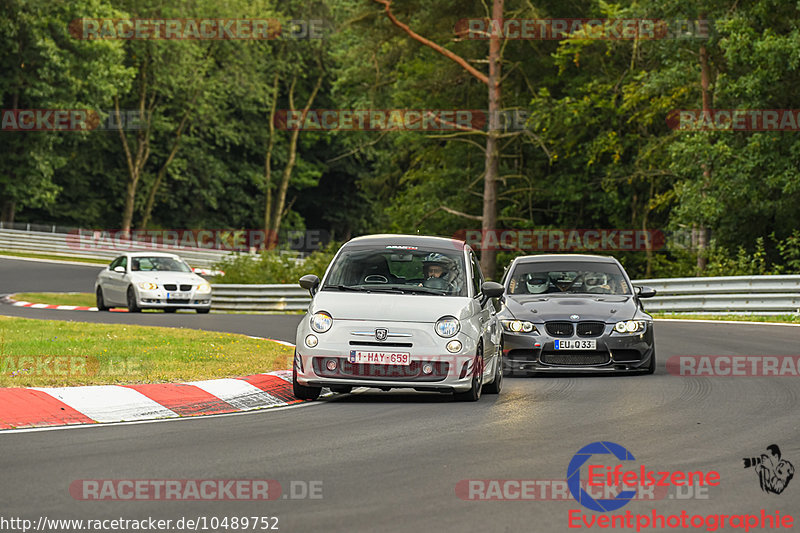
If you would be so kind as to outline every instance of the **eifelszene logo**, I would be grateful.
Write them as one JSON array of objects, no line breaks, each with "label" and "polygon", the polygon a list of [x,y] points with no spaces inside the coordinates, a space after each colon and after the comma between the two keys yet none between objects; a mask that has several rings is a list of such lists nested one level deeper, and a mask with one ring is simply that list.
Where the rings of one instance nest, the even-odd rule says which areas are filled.
[{"label": "eifelszene logo", "polygon": [[581,467],[596,455],[613,455],[618,461],[635,461],[633,454],[621,445],[606,440],[592,443],[580,449],[569,463],[567,473],[567,485],[574,499],[583,506],[593,511],[607,512],[619,509],[636,497],[637,489],[641,487],[661,487],[716,486],[720,484],[720,473],[715,471],[654,471],[641,464],[631,470],[623,470],[623,464],[618,464],[613,467],[600,464],[587,464],[588,479],[586,485],[594,487],[622,487],[629,490],[621,490],[614,498],[602,499],[594,499],[581,485]]},{"label": "eifelszene logo", "polygon": [[772,444],[766,448],[769,453],[761,455],[759,458],[743,458],[744,468],[749,468],[753,467],[759,478],[760,486],[764,492],[776,494],[781,494],[788,485],[794,474],[794,467],[789,461],[782,459],[780,449],[777,444]]}]

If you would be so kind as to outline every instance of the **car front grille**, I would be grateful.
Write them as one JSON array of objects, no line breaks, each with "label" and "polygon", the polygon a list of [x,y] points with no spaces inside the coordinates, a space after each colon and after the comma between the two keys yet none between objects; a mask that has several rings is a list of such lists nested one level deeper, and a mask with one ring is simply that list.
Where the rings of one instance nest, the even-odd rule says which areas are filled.
[{"label": "car front grille", "polygon": [[577,332],[578,336],[585,337],[597,337],[603,334],[606,325],[602,322],[581,322],[577,324]]},{"label": "car front grille", "polygon": [[551,322],[546,322],[546,330],[549,335],[556,337],[571,337],[573,334],[573,324],[569,322],[555,321]]},{"label": "car front grille", "polygon": [[382,347],[404,347],[408,348],[413,347],[413,343],[405,342],[385,342],[363,341],[349,341],[349,345],[354,346]]},{"label": "car front grille", "polygon": [[175,284],[165,284],[164,287],[165,290],[172,291],[176,291],[177,289],[177,285]]},{"label": "car front grille", "polygon": [[581,352],[564,352],[558,351],[556,352],[543,352],[540,359],[542,363],[550,365],[563,366],[583,366],[600,365],[608,363],[610,359],[608,352],[593,353]]},{"label": "car front grille", "polygon": [[[443,380],[447,377],[449,369],[449,362],[436,361],[430,363],[433,367],[433,372],[429,374],[423,374],[422,369],[423,365],[428,363],[413,360],[410,365],[386,365],[364,364],[351,364],[347,358],[337,357],[333,358],[327,357],[313,357],[313,371],[319,376],[329,378],[382,380],[390,381],[397,380],[412,380],[422,382],[434,382]],[[327,369],[326,364],[331,359],[336,359],[338,368],[332,371]]]},{"label": "car front grille", "polygon": [[181,284],[180,286],[180,290],[183,291],[191,291],[192,287],[192,285],[190,284]]},{"label": "car front grille", "polygon": [[190,300],[188,299],[170,299],[165,301],[167,302],[165,303],[172,304],[189,304]]}]

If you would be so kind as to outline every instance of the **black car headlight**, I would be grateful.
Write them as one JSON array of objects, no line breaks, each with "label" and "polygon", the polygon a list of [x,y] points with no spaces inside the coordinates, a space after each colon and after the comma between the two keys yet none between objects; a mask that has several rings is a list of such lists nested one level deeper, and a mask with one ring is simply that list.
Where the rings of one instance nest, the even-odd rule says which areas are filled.
[{"label": "black car headlight", "polygon": [[529,333],[537,335],[539,333],[535,325],[531,322],[523,320],[514,320],[506,319],[501,321],[502,326],[504,331],[510,333]]},{"label": "black car headlight", "polygon": [[614,329],[615,333],[626,334],[640,334],[646,331],[647,325],[646,321],[642,320],[629,320],[627,321],[621,321],[616,323]]}]

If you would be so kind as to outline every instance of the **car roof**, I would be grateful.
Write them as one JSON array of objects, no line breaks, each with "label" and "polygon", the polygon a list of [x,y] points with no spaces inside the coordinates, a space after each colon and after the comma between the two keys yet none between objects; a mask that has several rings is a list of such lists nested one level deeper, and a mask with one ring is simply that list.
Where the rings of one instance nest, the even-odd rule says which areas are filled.
[{"label": "car roof", "polygon": [[358,237],[350,240],[344,246],[372,247],[375,246],[415,246],[442,249],[463,250],[465,246],[465,241],[442,237],[416,235],[394,234],[377,234]]},{"label": "car roof", "polygon": [[618,261],[613,257],[607,256],[580,254],[544,254],[540,255],[524,256],[515,259],[515,262],[520,263],[555,262],[587,262],[618,263]]},{"label": "car roof", "polygon": [[122,254],[133,258],[140,257],[163,257],[176,258],[181,259],[177,254],[162,252],[128,252],[130,253]]}]

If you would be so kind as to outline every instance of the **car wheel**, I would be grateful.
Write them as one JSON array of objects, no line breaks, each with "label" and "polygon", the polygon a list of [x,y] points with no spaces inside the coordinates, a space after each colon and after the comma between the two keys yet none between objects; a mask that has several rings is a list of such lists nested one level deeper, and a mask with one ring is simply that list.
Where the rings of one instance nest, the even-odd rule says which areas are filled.
[{"label": "car wheel", "polygon": [[99,311],[108,311],[109,307],[105,303],[101,287],[98,287],[96,293],[96,306]]},{"label": "car wheel", "polygon": [[656,355],[655,348],[653,348],[653,349],[650,360],[649,366],[647,367],[646,374],[654,374],[656,367]]},{"label": "car wheel", "polygon": [[343,394],[349,394],[352,390],[353,386],[341,385],[332,385],[329,387],[332,392]]},{"label": "car wheel", "polygon": [[492,382],[484,386],[483,392],[487,394],[499,394],[502,388],[503,370],[502,353],[502,344],[501,344],[498,351],[494,378]]},{"label": "car wheel", "polygon": [[129,312],[134,313],[140,312],[141,308],[137,304],[135,292],[134,287],[130,286],[127,291],[127,307]]},{"label": "car wheel", "polygon": [[295,397],[301,400],[316,400],[319,396],[321,392],[321,387],[317,387],[305,386],[298,383],[297,378],[297,370],[293,363],[293,380],[292,378],[293,393]]},{"label": "car wheel", "polygon": [[199,314],[207,314],[210,312],[210,308],[206,308],[204,309],[198,309],[195,311]]},{"label": "car wheel", "polygon": [[454,399],[457,401],[467,401],[472,402],[476,401],[480,398],[482,386],[483,364],[483,348],[482,344],[479,344],[473,369],[473,375],[471,387],[470,389],[464,392],[458,392],[454,393]]}]

